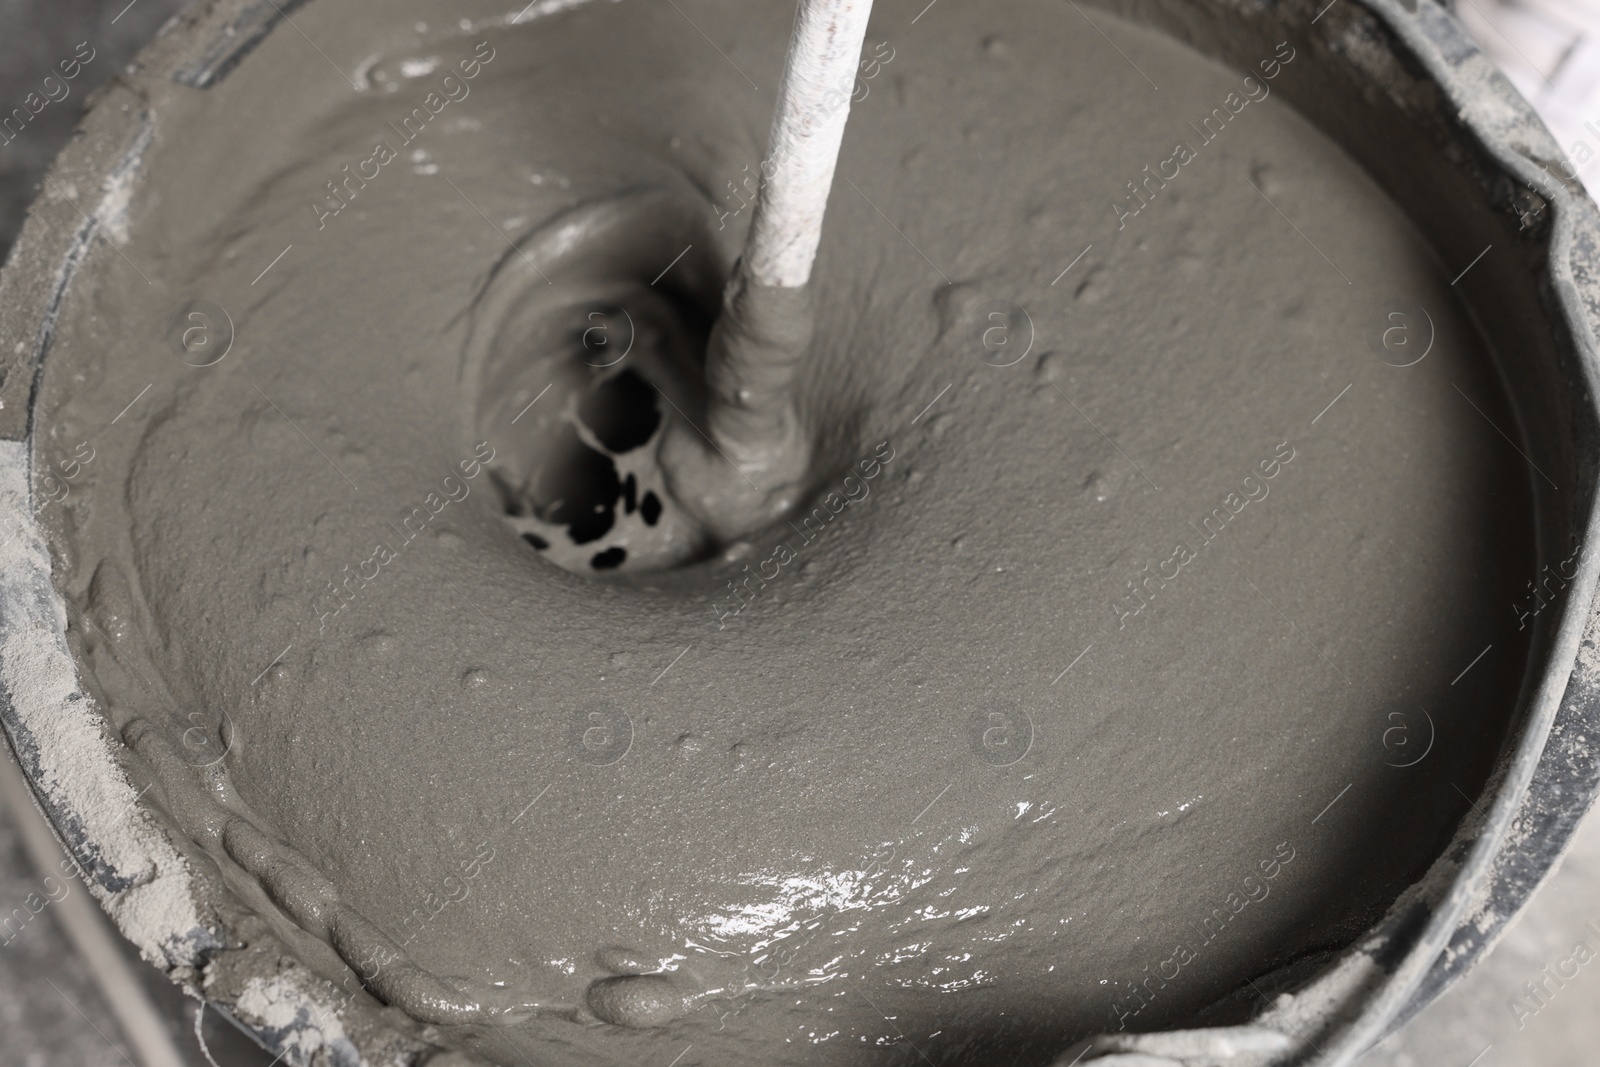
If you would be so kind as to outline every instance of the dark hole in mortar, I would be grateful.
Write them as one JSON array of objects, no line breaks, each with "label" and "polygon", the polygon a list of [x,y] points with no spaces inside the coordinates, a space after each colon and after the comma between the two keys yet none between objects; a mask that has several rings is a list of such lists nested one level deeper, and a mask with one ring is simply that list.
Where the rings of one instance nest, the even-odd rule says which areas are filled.
[{"label": "dark hole in mortar", "polygon": [[[619,505],[624,516],[638,512],[645,526],[655,527],[664,512],[663,500],[651,489],[641,495],[635,474],[620,475],[614,458],[649,444],[661,428],[663,420],[656,387],[630,368],[604,377],[595,379],[578,399],[575,416],[605,451],[586,442],[576,426],[564,424],[549,443],[550,457],[524,489],[515,489],[499,471],[494,475],[506,514],[517,517],[533,514],[547,522],[564,527],[574,545],[593,544],[615,529]],[[612,546],[592,554],[588,565],[597,572],[617,569],[629,558],[626,547]],[[537,551],[548,550],[551,541],[538,533],[523,532],[522,538]]]},{"label": "dark hole in mortar", "polygon": [[626,558],[626,550],[619,546],[615,546],[594,555],[591,560],[591,566],[598,570],[614,569],[622,564]]},{"label": "dark hole in mortar", "polygon": [[553,444],[553,461],[545,464],[529,489],[539,517],[551,523],[566,526],[571,540],[580,545],[594,542],[610,531],[615,520],[615,505],[621,494],[622,484],[614,463],[610,457],[593,449],[582,440],[574,426],[562,426]]},{"label": "dark hole in mortar", "polygon": [[[676,283],[657,286],[644,276],[614,281],[639,288],[626,298],[557,306],[521,343],[512,337],[499,358],[514,367],[531,356],[528,396],[553,383],[558,389],[521,429],[534,437],[508,452],[509,465],[490,472],[504,511],[525,543],[562,568],[589,574],[653,566],[662,545],[674,560],[684,534],[672,516],[652,458],[670,415],[660,397],[676,384],[692,395],[700,390],[700,363],[721,302],[721,272],[687,263]],[[518,372],[501,371],[485,401],[493,407]]]},{"label": "dark hole in mortar", "polygon": [[621,454],[646,444],[660,425],[661,417],[656,405],[656,389],[630,368],[595,385],[580,403],[578,414],[581,421],[611,453]]}]

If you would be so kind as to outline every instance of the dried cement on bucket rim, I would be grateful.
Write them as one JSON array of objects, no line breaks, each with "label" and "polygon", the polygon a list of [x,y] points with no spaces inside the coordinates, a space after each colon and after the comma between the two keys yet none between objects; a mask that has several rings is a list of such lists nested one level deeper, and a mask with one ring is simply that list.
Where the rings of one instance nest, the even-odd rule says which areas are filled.
[{"label": "dried cement on bucket rim", "polygon": [[[141,953],[186,988],[246,1024],[285,1064],[411,1065],[431,1059],[423,1027],[369,1000],[339,1005],[338,988],[294,958],[318,946],[279,940],[205,867],[198,854],[142,797],[141,770],[80,686],[66,639],[68,608],[51,583],[49,554],[32,512],[32,390],[74,272],[106,233],[117,235],[155,126],[133,84],[155,74],[137,73],[105,93],[51,173],[102,191],[91,216],[78,217],[69,203],[37,203],[0,284],[0,667],[0,719],[46,816],[86,872],[89,888]],[[1600,784],[1588,742],[1600,729],[1600,622],[1589,613],[1600,574],[1600,553],[1584,552],[1517,745],[1504,754],[1484,792],[1493,805],[1476,804],[1427,876],[1400,896],[1387,916],[1294,995],[1282,995],[1247,1026],[1104,1036],[1068,1048],[1060,1061],[1143,1067],[1252,1067],[1274,1063],[1349,1064],[1481,955],[1548,872]],[[1595,352],[1600,312],[1600,222],[1590,201],[1539,166],[1562,155],[1535,115],[1445,11],[1430,1],[1348,0],[1316,29],[1320,43],[1377,81],[1386,64],[1371,54],[1388,44],[1365,25],[1375,16],[1393,36],[1402,60],[1441,86],[1463,134],[1478,141],[1499,169],[1553,206],[1548,279],[1591,406],[1600,392]],[[299,2],[224,0],[171,22],[140,63],[199,90],[218,82]],[[1577,531],[1580,549],[1600,541],[1592,462]],[[1158,26],[1160,10],[1196,5],[1099,0],[1102,6]],[[1311,6],[1291,1],[1274,8],[1311,19]],[[1225,2],[1213,5],[1227,16],[1261,9]],[[249,925],[248,950],[230,934]],[[569,7],[572,0],[542,0],[541,8]]]}]

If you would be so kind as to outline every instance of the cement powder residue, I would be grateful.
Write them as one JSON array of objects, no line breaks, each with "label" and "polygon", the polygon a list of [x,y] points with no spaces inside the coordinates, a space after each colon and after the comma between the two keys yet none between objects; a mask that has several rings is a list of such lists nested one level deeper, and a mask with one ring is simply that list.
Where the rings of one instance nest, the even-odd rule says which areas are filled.
[{"label": "cement powder residue", "polygon": [[10,715],[5,725],[31,779],[50,812],[71,813],[71,825],[57,828],[89,874],[89,887],[148,961],[180,973],[196,964],[215,940],[197,913],[189,869],[148,814],[138,807],[139,794],[111,757],[103,714],[75,683],[77,675],[63,635],[67,621],[47,598],[50,561],[33,525],[22,518],[29,512],[25,445],[0,443],[0,583],[5,625],[0,628],[0,686],[8,696]]}]

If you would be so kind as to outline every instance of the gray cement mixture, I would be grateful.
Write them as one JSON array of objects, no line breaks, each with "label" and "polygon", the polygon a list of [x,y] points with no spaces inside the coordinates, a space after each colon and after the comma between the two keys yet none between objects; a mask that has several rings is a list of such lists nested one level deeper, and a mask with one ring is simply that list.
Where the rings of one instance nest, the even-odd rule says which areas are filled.
[{"label": "gray cement mixture", "polygon": [[[696,1063],[1010,1062],[1040,1063],[1088,1032],[1242,1019],[1250,989],[1277,991],[1351,941],[1439,854],[1512,726],[1528,658],[1525,624],[1560,584],[1534,564],[1530,469],[1498,429],[1517,432],[1490,355],[1437,260],[1398,210],[1348,156],[1272,95],[1297,69],[1288,44],[1239,72],[1136,25],[1044,0],[963,6],[879,5],[812,286],[817,318],[796,407],[814,436],[813,494],[794,514],[745,540],[711,541],[675,507],[656,450],[704,410],[695,372],[744,229],[791,13],[787,4],[548,4],[524,21],[419,2],[306,6],[215,88],[157,87],[154,132],[107,257],[81,276],[62,311],[37,403],[36,488],[90,696],[157,776],[149,798],[275,935],[353,996],[378,997],[436,1041],[503,1062]],[[1424,310],[1431,344],[1417,363],[1379,344],[1394,300]]]}]

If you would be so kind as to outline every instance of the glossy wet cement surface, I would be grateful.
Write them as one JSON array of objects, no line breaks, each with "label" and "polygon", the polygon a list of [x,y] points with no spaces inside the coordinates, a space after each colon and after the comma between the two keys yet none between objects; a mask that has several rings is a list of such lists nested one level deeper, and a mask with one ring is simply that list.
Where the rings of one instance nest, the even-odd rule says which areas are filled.
[{"label": "glossy wet cement surface", "polygon": [[[868,42],[891,45],[855,109],[818,264],[820,342],[801,394],[827,461],[806,507],[732,552],[677,571],[609,581],[552,567],[517,523],[515,493],[603,369],[565,320],[639,301],[640,318],[689,334],[739,246],[734,183],[757,167],[789,12],[779,5],[585,6],[517,26],[309,6],[295,19],[360,90],[300,41],[278,33],[216,90],[171,89],[127,222],[129,261],[100,257],[65,309],[41,396],[39,468],[80,462],[52,515],[62,587],[98,626],[83,641],[97,696],[125,736],[151,722],[175,754],[161,803],[238,879],[268,888],[293,923],[330,942],[384,998],[501,1058],[493,1021],[549,1053],[627,1062],[695,1046],[702,1062],[859,1062],[882,1054],[1037,1062],[1091,1030],[1170,1025],[1268,972],[1343,945],[1432,861],[1508,730],[1524,665],[1517,624],[1533,608],[1529,469],[1496,427],[1515,432],[1491,364],[1434,258],[1368,178],[1270,93],[1297,70],[1292,48],[1265,55],[1249,78],[1097,12],[1129,63],[1068,6],[1020,0],[973,11],[884,6]],[[226,311],[233,343],[217,363],[171,343],[197,299]],[[638,353],[663,418],[695,415],[663,346]],[[522,322],[483,295],[523,284],[552,318]],[[1397,299],[1409,337],[1427,351],[1380,344]],[[618,252],[603,224],[618,213],[642,238]]]}]

